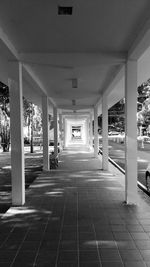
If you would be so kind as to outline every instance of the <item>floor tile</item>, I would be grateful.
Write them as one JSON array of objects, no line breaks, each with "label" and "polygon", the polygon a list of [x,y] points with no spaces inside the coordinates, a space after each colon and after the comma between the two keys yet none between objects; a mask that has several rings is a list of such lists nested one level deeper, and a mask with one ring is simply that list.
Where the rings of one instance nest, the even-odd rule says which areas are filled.
[{"label": "floor tile", "polygon": [[147,233],[133,233],[132,231],[131,235],[134,240],[150,240],[150,239]]},{"label": "floor tile", "polygon": [[147,267],[146,263],[142,261],[129,261],[124,263],[126,264],[123,266],[128,267]]},{"label": "floor tile", "polygon": [[138,248],[141,249],[150,249],[150,240],[137,240],[135,243]]},{"label": "floor tile", "polygon": [[[141,197],[141,206],[134,207],[122,204],[124,197],[123,189],[118,182],[118,178],[109,173],[98,169],[99,159],[91,158],[91,154],[86,153],[70,154],[67,151],[59,165],[58,169],[51,172],[45,172],[37,179],[31,187],[27,195],[25,208],[29,210],[29,214],[16,214],[10,218],[6,218],[0,226],[0,267],[10,266],[13,261],[12,267],[27,267],[31,266],[38,267],[124,267],[150,267],[150,201],[147,197],[145,202]],[[79,161],[86,158],[91,161]],[[36,210],[36,212],[30,214],[30,210]]]},{"label": "floor tile", "polygon": [[123,263],[121,262],[116,262],[110,261],[108,262],[102,262],[102,267],[124,267]]},{"label": "floor tile", "polygon": [[72,262],[76,264],[78,261],[78,255],[77,251],[73,251],[67,250],[69,251],[63,250],[65,251],[61,250],[59,253],[58,258],[58,262]]},{"label": "floor tile", "polygon": [[41,243],[39,249],[40,247],[40,251],[49,250],[57,250],[57,249],[59,245],[59,241],[52,240],[48,241],[50,240],[46,241],[48,240],[43,240]]},{"label": "floor tile", "polygon": [[62,250],[77,250],[77,242],[75,241],[71,241],[73,240],[69,241],[71,240],[63,240],[60,242],[59,249]]},{"label": "floor tile", "polygon": [[132,238],[130,234],[129,233],[119,232],[114,232],[113,234],[114,236],[114,238],[116,241],[121,240],[119,241],[128,240],[132,240]]},{"label": "floor tile", "polygon": [[87,251],[80,251],[79,254],[79,261],[82,262],[86,262],[90,261],[91,262],[95,261],[99,261],[98,251],[97,253],[97,251],[89,250]]},{"label": "floor tile", "polygon": [[107,262],[109,261],[114,262],[112,261],[117,261],[121,262],[121,258],[118,250],[116,249],[106,249],[102,248],[104,249],[99,249],[100,257],[101,261],[104,262],[102,261],[107,261]]},{"label": "floor tile", "polygon": [[142,257],[139,251],[134,249],[130,250],[129,249],[127,250],[119,250],[119,252],[123,261],[139,261],[141,260],[142,262]]},{"label": "floor tile", "polygon": [[[78,263],[73,262],[69,262],[61,261],[59,263],[58,261],[57,267],[78,267]],[[42,267],[42,266],[41,265],[41,267]]]},{"label": "floor tile", "polygon": [[108,249],[116,248],[117,250],[117,242],[113,240],[99,240],[101,241],[97,241],[98,245],[99,248],[103,248]]},{"label": "floor tile", "polygon": [[37,266],[39,264],[44,264],[42,265],[49,263],[54,264],[56,263],[57,253],[56,251],[50,251],[52,250],[47,251],[48,250],[44,251],[40,251],[36,259],[36,262]]},{"label": "floor tile", "polygon": [[140,252],[142,256],[145,261],[150,261],[150,249],[143,249],[141,250],[140,251]]},{"label": "floor tile", "polygon": [[91,262],[87,261],[89,262],[84,261],[86,262],[80,262],[80,267],[102,267],[102,263],[101,265],[97,260],[97,262],[95,261],[89,261]]},{"label": "floor tile", "polygon": [[17,251],[16,250],[8,249],[0,249],[0,266],[2,262],[11,263],[9,262],[13,261],[16,255]]}]

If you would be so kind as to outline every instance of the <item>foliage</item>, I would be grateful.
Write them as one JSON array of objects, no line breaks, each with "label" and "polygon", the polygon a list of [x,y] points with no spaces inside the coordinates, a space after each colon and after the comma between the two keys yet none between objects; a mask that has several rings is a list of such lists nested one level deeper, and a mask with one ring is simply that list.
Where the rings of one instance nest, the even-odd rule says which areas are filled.
[{"label": "foliage", "polygon": [[[9,151],[10,139],[10,112],[9,93],[9,87],[0,82],[0,138],[1,146],[3,147],[3,151]],[[28,137],[30,137],[30,142],[32,146],[31,150],[33,150],[33,133],[36,132],[41,133],[42,129],[42,120],[41,109],[37,106],[30,102],[24,97],[23,98],[23,108],[24,122],[24,126],[28,126]]]},{"label": "foliage", "polygon": [[7,86],[0,82],[0,128],[1,146],[3,147],[3,151],[9,151],[10,139],[10,112],[9,95],[9,90],[8,86]]},{"label": "foliage", "polygon": [[30,126],[31,124],[31,118],[33,121],[32,120],[33,126],[33,130],[39,132],[41,132],[42,128],[42,112],[40,108],[41,107],[37,107],[39,106],[33,104],[33,103],[28,101],[24,96],[23,98],[23,102],[24,118],[24,126]]},{"label": "foliage", "polygon": [[28,128],[28,140],[26,137],[26,143],[29,143],[30,141],[30,148],[31,154],[33,151],[33,142],[34,132],[38,133],[35,135],[41,134],[42,128],[42,113],[40,108],[27,100],[27,99],[23,97],[23,101],[24,119],[24,126],[27,126]]},{"label": "foliage", "polygon": [[145,126],[147,128],[150,124],[150,79],[147,80],[147,81],[142,84],[138,87],[138,103],[142,104],[141,105],[140,110],[138,110],[137,116],[137,120],[138,126]]},{"label": "foliage", "polygon": [[116,129],[119,129],[120,131],[124,131],[124,127],[125,113],[125,99],[122,99],[118,102],[112,107],[108,110],[108,115],[109,125],[112,125],[116,127]]}]

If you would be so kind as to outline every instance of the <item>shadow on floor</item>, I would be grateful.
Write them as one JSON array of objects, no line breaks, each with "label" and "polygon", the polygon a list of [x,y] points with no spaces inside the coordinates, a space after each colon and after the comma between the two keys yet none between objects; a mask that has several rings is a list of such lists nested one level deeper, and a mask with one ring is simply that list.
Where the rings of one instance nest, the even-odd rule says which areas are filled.
[{"label": "shadow on floor", "polygon": [[[10,207],[12,203],[11,196],[11,171],[9,168],[8,170],[1,168],[0,171],[0,215],[4,214]],[[31,165],[32,166],[27,166],[25,169],[25,188],[27,189],[33,182],[38,176],[41,173],[42,169],[42,164],[41,166],[37,166]]]}]

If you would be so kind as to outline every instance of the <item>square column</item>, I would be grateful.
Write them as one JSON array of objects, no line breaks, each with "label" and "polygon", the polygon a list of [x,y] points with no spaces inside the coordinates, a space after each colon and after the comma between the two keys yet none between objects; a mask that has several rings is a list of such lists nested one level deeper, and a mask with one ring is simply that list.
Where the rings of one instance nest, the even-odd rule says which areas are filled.
[{"label": "square column", "polygon": [[90,113],[90,134],[89,132],[90,138],[90,148],[93,149],[93,131],[92,118],[92,113]]},{"label": "square column", "polygon": [[126,134],[125,139],[125,199],[126,203],[136,204],[137,202],[137,61],[134,61],[128,60],[126,64],[125,73],[125,116],[126,120],[125,129]]},{"label": "square column", "polygon": [[43,134],[43,170],[48,171],[50,169],[49,152],[49,131],[48,114],[48,97],[46,96],[42,96],[42,118]]},{"label": "square column", "polygon": [[59,117],[59,134],[60,132],[59,137],[60,148],[62,151],[62,115],[60,112]]},{"label": "square column", "polygon": [[89,127],[90,129],[89,124],[89,116],[86,121],[87,133],[87,142],[86,143],[89,148],[90,141],[89,138],[90,140],[89,136],[90,138],[89,131]]},{"label": "square column", "polygon": [[25,202],[25,182],[24,159],[24,148],[23,125],[23,98],[22,89],[23,91],[22,84],[22,64],[17,62],[13,62],[8,64],[10,69],[8,84],[9,82],[10,96],[10,119],[11,141],[11,164],[12,194],[12,204],[15,206],[20,206],[24,204]]},{"label": "square column", "polygon": [[104,170],[108,170],[108,113],[107,96],[104,94],[103,93],[102,100],[102,149],[103,153],[102,160],[102,169]]},{"label": "square column", "polygon": [[57,108],[55,107],[53,107],[54,121],[54,155],[57,156],[58,156],[58,117]]},{"label": "square column", "polygon": [[64,116],[63,118],[63,148],[67,147],[66,146],[66,120]]},{"label": "square column", "polygon": [[94,156],[97,157],[98,157],[99,146],[98,131],[98,110],[96,105],[94,108]]}]

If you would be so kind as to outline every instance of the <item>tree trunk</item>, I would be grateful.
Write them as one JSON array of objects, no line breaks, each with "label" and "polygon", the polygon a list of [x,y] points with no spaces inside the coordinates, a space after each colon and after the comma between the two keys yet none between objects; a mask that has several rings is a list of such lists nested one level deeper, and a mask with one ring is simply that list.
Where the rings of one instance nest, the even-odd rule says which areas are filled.
[{"label": "tree trunk", "polygon": [[34,152],[33,147],[33,108],[32,106],[32,111],[30,116],[31,116],[30,122],[31,124],[31,136],[30,149],[30,153],[33,153]]}]

